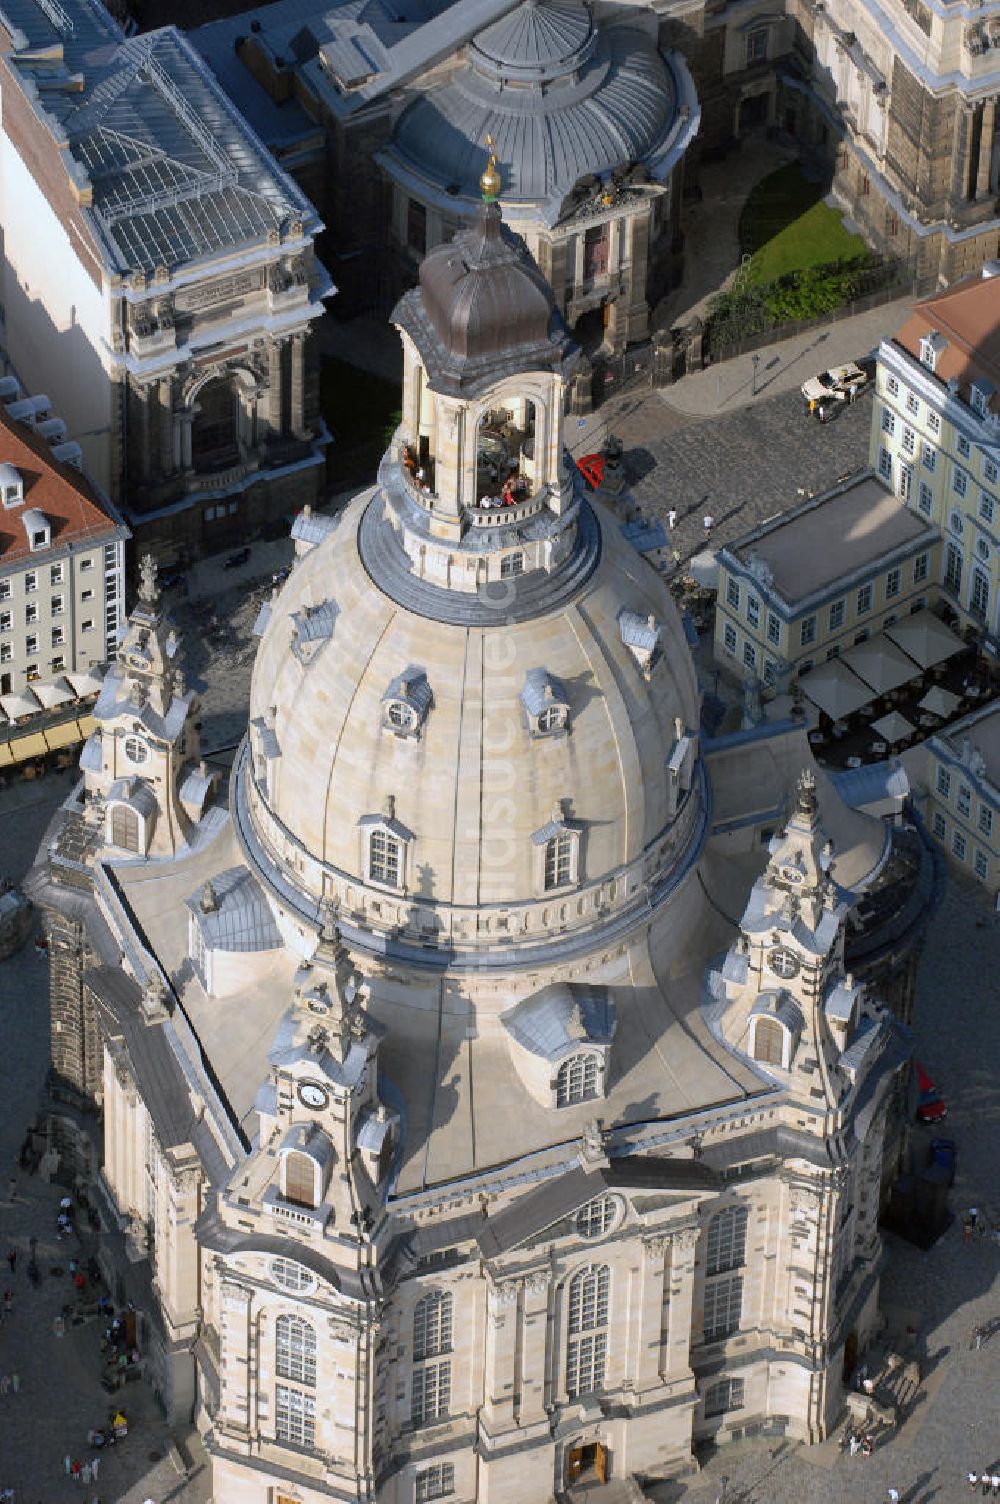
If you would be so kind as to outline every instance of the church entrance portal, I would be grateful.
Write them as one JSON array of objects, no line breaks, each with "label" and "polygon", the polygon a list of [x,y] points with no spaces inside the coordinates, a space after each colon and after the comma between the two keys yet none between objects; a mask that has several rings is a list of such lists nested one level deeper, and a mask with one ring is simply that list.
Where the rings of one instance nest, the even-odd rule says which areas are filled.
[{"label": "church entrance portal", "polygon": [[602,1443],[592,1442],[573,1447],[567,1452],[566,1473],[566,1486],[571,1487],[578,1483],[587,1481],[605,1483],[609,1474],[609,1461],[607,1448]]}]

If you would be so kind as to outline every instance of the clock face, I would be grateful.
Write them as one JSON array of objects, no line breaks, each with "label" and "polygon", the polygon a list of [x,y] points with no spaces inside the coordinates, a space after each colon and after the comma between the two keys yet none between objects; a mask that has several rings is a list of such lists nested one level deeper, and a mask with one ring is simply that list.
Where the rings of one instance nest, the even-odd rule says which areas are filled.
[{"label": "clock face", "polygon": [[798,958],[790,950],[778,947],[770,952],[768,958],[769,967],[775,974],[783,979],[789,979],[796,975],[799,968]]},{"label": "clock face", "polygon": [[299,1087],[298,1094],[301,1102],[306,1106],[316,1111],[326,1107],[329,1099],[328,1094],[324,1088],[316,1083],[306,1082]]}]

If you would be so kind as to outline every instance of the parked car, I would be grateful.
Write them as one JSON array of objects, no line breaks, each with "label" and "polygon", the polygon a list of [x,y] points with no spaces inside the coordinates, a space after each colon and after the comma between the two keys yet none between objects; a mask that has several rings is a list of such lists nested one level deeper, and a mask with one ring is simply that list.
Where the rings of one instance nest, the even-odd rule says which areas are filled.
[{"label": "parked car", "polygon": [[590,487],[597,489],[602,483],[606,461],[604,454],[594,453],[584,456],[577,460],[577,467]]},{"label": "parked car", "polygon": [[919,1095],[916,1113],[917,1123],[929,1124],[942,1121],[947,1114],[947,1107],[938,1089],[932,1079],[919,1061],[914,1061]]},{"label": "parked car", "polygon": [[929,1164],[939,1166],[948,1172],[948,1186],[954,1185],[957,1168],[957,1159],[958,1147],[956,1141],[946,1138],[933,1138],[929,1147]]},{"label": "parked car", "polygon": [[240,567],[244,564],[249,561],[251,554],[250,546],[245,546],[227,557],[222,568],[228,570]]},{"label": "parked car", "polygon": [[846,402],[851,403],[867,386],[869,378],[865,371],[856,363],[851,362],[834,367],[802,383],[801,391],[809,406],[809,411],[816,413],[823,422],[835,404]]}]

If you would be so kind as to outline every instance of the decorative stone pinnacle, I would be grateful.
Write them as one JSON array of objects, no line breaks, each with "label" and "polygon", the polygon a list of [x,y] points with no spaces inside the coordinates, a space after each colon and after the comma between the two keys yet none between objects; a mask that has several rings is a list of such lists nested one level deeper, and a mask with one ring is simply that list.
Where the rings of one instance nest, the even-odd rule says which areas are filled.
[{"label": "decorative stone pinnacle", "polygon": [[219,906],[217,894],[211,881],[207,880],[204,885],[200,897],[200,905],[202,912],[207,913],[217,912]]},{"label": "decorative stone pinnacle", "polygon": [[797,808],[799,812],[810,815],[816,813],[818,806],[817,786],[815,776],[811,769],[804,768],[799,777],[797,788]]},{"label": "decorative stone pinnacle", "polygon": [[139,594],[140,600],[153,605],[158,601],[160,593],[157,581],[157,565],[154,558],[150,553],[143,557],[140,566],[140,579]]}]

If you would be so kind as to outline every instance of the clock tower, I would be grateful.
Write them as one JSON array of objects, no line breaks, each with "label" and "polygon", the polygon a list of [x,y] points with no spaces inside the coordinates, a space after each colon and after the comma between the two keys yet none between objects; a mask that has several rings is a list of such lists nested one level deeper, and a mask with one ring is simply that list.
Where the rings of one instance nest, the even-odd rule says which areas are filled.
[{"label": "clock tower", "polygon": [[808,768],[799,777],[794,806],[783,830],[771,840],[768,867],[754,885],[740,924],[740,933],[720,969],[711,974],[709,1011],[716,1030],[730,1047],[745,1054],[763,1074],[787,1083],[815,1114],[835,1115],[850,1078],[849,1049],[882,1012],[845,970],[844,946],[847,917],[855,897],[836,883],[836,852],[822,825],[815,776]]}]

